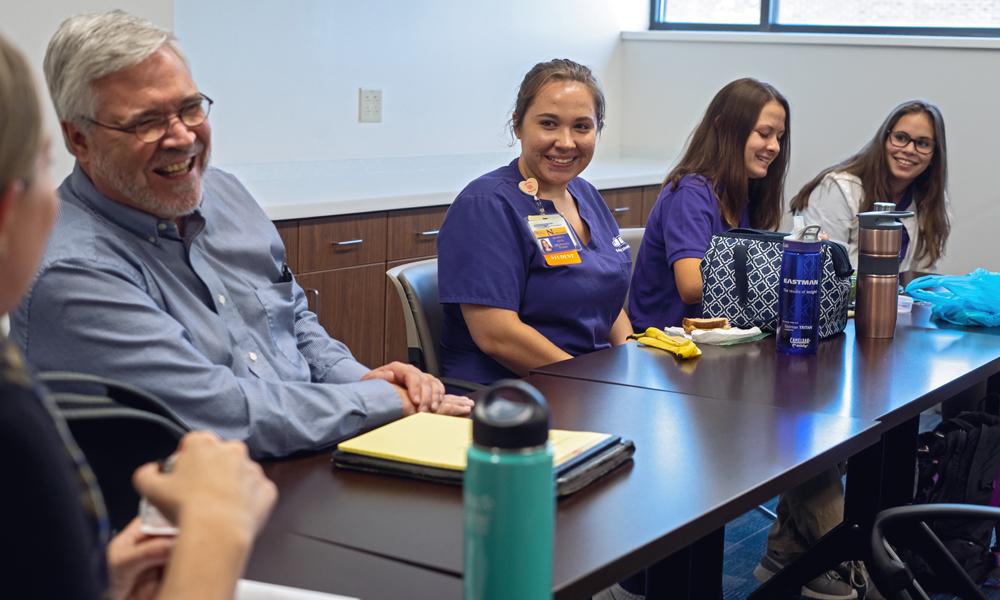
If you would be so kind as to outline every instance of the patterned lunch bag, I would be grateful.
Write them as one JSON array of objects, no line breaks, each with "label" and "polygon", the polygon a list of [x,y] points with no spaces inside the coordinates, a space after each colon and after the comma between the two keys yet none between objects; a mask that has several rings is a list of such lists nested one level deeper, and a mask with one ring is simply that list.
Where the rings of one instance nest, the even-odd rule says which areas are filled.
[{"label": "patterned lunch bag", "polygon": [[[789,234],[784,233],[746,229],[734,229],[726,233],[713,236],[709,248],[701,265],[703,284],[702,312],[705,317],[727,317],[733,326],[743,328],[757,326],[766,331],[775,331],[777,324],[779,286],[783,238]],[[853,270],[846,248],[835,242],[825,241],[822,248],[823,268],[820,290],[819,335],[824,338],[842,332],[846,325]]]}]

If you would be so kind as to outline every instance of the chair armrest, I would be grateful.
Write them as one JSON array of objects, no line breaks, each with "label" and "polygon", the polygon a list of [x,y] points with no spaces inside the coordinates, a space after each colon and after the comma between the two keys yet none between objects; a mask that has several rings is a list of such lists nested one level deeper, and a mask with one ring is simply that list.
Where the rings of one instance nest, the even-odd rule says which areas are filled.
[{"label": "chair armrest", "polygon": [[898,531],[903,531],[903,525],[907,525],[907,537],[916,546],[918,551],[938,575],[947,577],[962,589],[953,590],[964,598],[984,598],[979,589],[925,522],[929,520],[950,519],[1000,519],[1000,508],[965,504],[926,504],[891,508],[881,511],[876,517],[872,528],[871,541],[872,562],[870,571],[877,587],[887,597],[897,597],[896,593],[911,587],[914,581],[914,576],[905,563],[898,558],[888,545],[888,536]]}]

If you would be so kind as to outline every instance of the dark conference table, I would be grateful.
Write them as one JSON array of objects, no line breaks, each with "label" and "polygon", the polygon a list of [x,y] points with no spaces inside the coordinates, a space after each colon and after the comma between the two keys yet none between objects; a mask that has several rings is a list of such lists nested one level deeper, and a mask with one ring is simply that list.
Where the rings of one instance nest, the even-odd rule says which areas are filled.
[{"label": "dark conference table", "polygon": [[776,353],[774,336],[756,343],[725,347],[702,345],[702,357],[682,362],[661,351],[629,344],[537,369],[539,374],[700,395],[728,400],[735,405],[763,405],[842,415],[876,422],[881,438],[877,449],[852,458],[849,469],[844,525],[823,539],[807,556],[757,591],[753,597],[769,597],[780,594],[775,588],[790,589],[846,559],[865,559],[868,547],[865,536],[877,511],[911,501],[919,413],[1000,373],[1000,337],[995,331],[956,327],[929,320],[929,309],[919,307],[912,315],[901,315],[894,339],[857,339],[851,320],[844,333],[822,341],[815,357],[792,356]]},{"label": "dark conference table", "polygon": [[253,580],[355,597],[365,600],[394,599],[433,600],[445,598],[460,598],[462,594],[462,580],[458,577],[403,563],[392,559],[346,549],[340,546],[301,535],[280,531],[270,524],[261,534],[255,545],[255,550],[248,562],[245,577]]},{"label": "dark conference table", "polygon": [[[721,579],[722,528],[726,522],[782,491],[877,443],[879,433],[872,422],[840,415],[666,392],[537,375],[528,378],[550,401],[553,427],[611,432],[636,441],[635,459],[577,494],[558,502],[554,565],[555,598],[582,598],[683,549],[691,565],[706,571],[700,576],[717,587]],[[462,573],[462,509],[460,488],[392,477],[332,470],[326,453],[264,465],[282,493],[268,530],[306,536],[352,552],[431,570],[457,579]],[[273,561],[282,561],[283,547],[265,540],[256,549],[247,577],[263,579]],[[348,589],[315,577],[308,586],[335,592]],[[682,585],[672,578],[668,594],[675,598]],[[365,598],[389,597],[374,589],[363,593]],[[696,560],[700,550],[713,560]],[[706,598],[690,589],[691,597]],[[294,583],[294,577],[279,582]]]},{"label": "dark conference table", "polygon": [[631,343],[536,369],[534,373],[719,398],[739,403],[751,403],[844,415],[866,420],[877,420],[891,428],[938,403],[1000,372],[1000,336],[969,329],[941,327],[918,317],[915,325],[901,319],[894,339],[855,339],[853,319],[843,333],[820,342],[816,357],[794,356],[776,353],[774,336],[755,343],[724,347],[702,345],[702,357],[681,362],[668,353]]}]

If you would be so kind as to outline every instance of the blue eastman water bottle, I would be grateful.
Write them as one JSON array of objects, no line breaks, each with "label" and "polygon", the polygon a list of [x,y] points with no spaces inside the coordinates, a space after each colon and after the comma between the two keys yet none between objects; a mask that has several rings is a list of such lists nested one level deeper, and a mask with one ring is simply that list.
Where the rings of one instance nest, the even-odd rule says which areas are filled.
[{"label": "blue eastman water bottle", "polygon": [[551,598],[555,499],[553,456],[548,440],[549,418],[547,406],[540,392],[528,383],[515,380],[503,380],[491,387],[473,409],[473,440],[468,452],[463,488],[464,512],[464,600],[526,600]]},{"label": "blue eastman water bottle", "polygon": [[776,346],[778,351],[789,354],[815,354],[819,336],[820,284],[822,273],[822,242],[819,238],[820,226],[816,225],[800,227],[798,222],[794,232],[784,238],[778,304],[778,321],[776,335]]}]

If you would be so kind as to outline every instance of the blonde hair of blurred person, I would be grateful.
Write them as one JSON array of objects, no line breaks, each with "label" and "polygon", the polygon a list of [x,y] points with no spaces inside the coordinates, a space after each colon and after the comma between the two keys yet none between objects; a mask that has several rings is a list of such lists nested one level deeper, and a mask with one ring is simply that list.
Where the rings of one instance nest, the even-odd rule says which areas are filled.
[{"label": "blonde hair of blurred person", "polygon": [[[256,534],[263,525],[276,499],[276,487],[264,477],[259,465],[248,459],[246,447],[240,442],[223,442],[212,433],[196,432],[182,438],[172,473],[164,474],[154,465],[146,465],[135,472],[134,483],[139,492],[147,497],[181,528],[178,538],[143,536],[136,518],[110,542],[106,551],[109,577],[107,594],[114,599],[137,596],[165,598],[231,598]],[[43,134],[40,104],[30,70],[22,55],[0,35],[0,282],[0,314],[12,310],[25,292],[37,268],[58,211],[58,200],[48,173],[49,142]],[[107,538],[101,496],[93,487],[93,476],[58,416],[53,414],[51,424],[64,443],[67,456],[64,473],[51,473],[52,477],[64,476],[56,489],[80,487],[83,504],[70,497],[55,499],[71,518],[78,511],[78,522],[86,519],[87,508],[97,523],[97,543]],[[18,352],[0,335],[0,383],[11,381],[22,389],[37,391]],[[50,552],[36,557],[25,549],[41,546],[58,547],[63,540],[15,540],[21,552],[18,561],[4,565],[11,569],[33,560],[41,571],[53,568]],[[53,577],[32,578],[22,571],[6,578],[15,591],[20,576],[38,597],[46,597],[46,579],[64,586],[68,572],[52,573]],[[98,565],[77,564],[72,571],[76,575]],[[42,432],[49,437],[24,436],[31,440],[52,440],[51,427]],[[0,398],[9,404],[25,400],[23,396]],[[46,401],[36,395],[28,398],[49,409]],[[13,496],[29,497],[32,491],[21,488]],[[74,593],[78,598],[93,586],[80,587]],[[11,454],[0,460],[24,460],[23,456]],[[47,514],[27,521],[48,520],[56,515]],[[87,563],[88,556],[71,557],[79,563]],[[15,487],[23,486],[21,481],[8,481]],[[34,515],[11,515],[17,519]],[[37,422],[25,423],[38,428]]]}]

